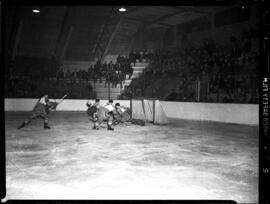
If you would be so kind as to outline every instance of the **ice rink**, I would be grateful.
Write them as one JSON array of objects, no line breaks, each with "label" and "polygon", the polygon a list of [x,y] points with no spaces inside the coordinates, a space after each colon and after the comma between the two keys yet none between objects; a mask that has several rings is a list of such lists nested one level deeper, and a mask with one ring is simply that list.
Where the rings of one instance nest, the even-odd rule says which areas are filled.
[{"label": "ice rink", "polygon": [[17,130],[17,126],[28,117],[29,112],[6,112],[5,116],[6,130],[6,173],[7,199],[158,199],[221,199],[234,200],[240,203],[246,202],[251,203],[258,202],[258,127],[211,122],[204,122],[170,119],[170,125],[164,126],[157,126],[149,124],[143,127],[134,125],[123,125],[115,127],[115,131],[108,131],[105,127],[98,130],[93,130],[85,112],[52,112],[49,117],[52,129],[48,130],[43,129],[43,121],[38,119],[21,130]]}]

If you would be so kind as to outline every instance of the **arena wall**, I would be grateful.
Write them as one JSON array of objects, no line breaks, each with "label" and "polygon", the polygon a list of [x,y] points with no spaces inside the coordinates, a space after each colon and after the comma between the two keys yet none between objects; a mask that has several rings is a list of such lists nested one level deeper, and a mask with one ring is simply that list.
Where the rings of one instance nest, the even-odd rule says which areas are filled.
[{"label": "arena wall", "polygon": [[[225,45],[229,43],[230,43],[230,37],[231,35],[235,36],[238,40],[239,41],[241,41],[241,36],[243,31],[247,31],[251,28],[255,28],[258,27],[257,17],[257,13],[258,9],[257,6],[251,6],[250,11],[250,16],[249,20],[239,22],[221,26],[215,27],[214,28],[213,32],[213,36],[212,35],[211,29],[197,31],[196,28],[191,32],[187,33],[187,39],[183,42],[181,36],[183,34],[182,32],[178,33],[175,37],[177,41],[174,43],[179,45],[180,46],[184,43],[187,43],[192,46],[197,46],[201,45],[206,41],[204,40],[208,40],[213,37],[213,38],[213,39],[216,43]],[[226,10],[229,8],[227,7],[223,7],[225,8],[221,8],[218,12],[222,12],[222,10]],[[256,42],[255,45],[258,49],[259,42]],[[175,29],[177,30],[177,25]]]},{"label": "arena wall", "polygon": [[[5,99],[5,111],[31,111],[38,100],[39,99]],[[57,110],[60,111],[86,111],[87,109],[86,103],[88,100],[74,99],[67,99],[58,105]],[[128,100],[114,100],[114,104],[115,103],[119,102],[120,104],[125,106],[128,107],[130,106],[130,101]],[[107,102],[109,102],[107,100],[100,100],[102,105]],[[94,100],[89,100],[89,101],[90,103],[94,103]],[[54,101],[54,99],[49,99],[52,101]],[[58,101],[59,99],[55,100]]]},{"label": "arena wall", "polygon": [[[162,101],[161,104],[168,118],[175,118],[193,120],[214,121],[218,122],[231,123],[251,125],[259,125],[259,105],[243,104],[234,104],[200,103],[178,102],[166,102]],[[5,99],[5,111],[31,111],[38,99]],[[59,104],[57,111],[86,111],[87,108],[85,104],[86,104],[87,100],[74,100],[68,99]],[[130,104],[129,100],[115,100],[114,103],[118,102],[123,105],[129,108]],[[101,100],[102,104],[107,102],[107,100]],[[94,100],[90,100],[90,102],[94,102]]]},{"label": "arena wall", "polygon": [[259,125],[259,105],[243,104],[233,104],[211,103],[200,103],[178,102],[161,102],[163,108],[166,113],[167,117],[171,118],[175,118],[193,120],[197,120],[212,121],[228,123],[244,124],[251,125]]}]

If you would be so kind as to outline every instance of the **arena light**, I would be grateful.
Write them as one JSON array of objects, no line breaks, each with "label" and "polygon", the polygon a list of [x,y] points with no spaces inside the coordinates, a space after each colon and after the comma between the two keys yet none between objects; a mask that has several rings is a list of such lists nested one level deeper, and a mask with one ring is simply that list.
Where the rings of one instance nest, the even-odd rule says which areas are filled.
[{"label": "arena light", "polygon": [[33,9],[32,12],[35,13],[40,13],[40,10],[36,9]]},{"label": "arena light", "polygon": [[126,12],[127,9],[123,7],[121,7],[117,10],[120,12]]},{"label": "arena light", "polygon": [[247,4],[243,3],[241,6],[241,9],[246,9],[247,8]]}]

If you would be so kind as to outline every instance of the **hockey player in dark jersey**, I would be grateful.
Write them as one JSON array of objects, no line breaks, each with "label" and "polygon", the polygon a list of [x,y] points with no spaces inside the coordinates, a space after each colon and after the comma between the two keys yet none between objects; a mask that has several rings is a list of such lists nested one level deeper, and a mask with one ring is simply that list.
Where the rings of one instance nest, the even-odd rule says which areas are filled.
[{"label": "hockey player in dark jersey", "polygon": [[34,108],[32,111],[31,116],[20,125],[19,125],[17,129],[20,129],[27,125],[34,119],[38,118],[42,118],[44,121],[44,129],[50,129],[48,115],[50,111],[55,110],[56,110],[56,105],[57,107],[58,103],[50,101],[48,95],[44,95],[43,97],[39,99]]},{"label": "hockey player in dark jersey", "polygon": [[88,107],[86,112],[90,118],[89,119],[89,120],[94,121],[96,120],[97,109],[100,107],[100,101],[99,99],[95,99],[95,103],[93,104],[89,103],[89,101],[87,101],[86,106]]},{"label": "hockey player in dark jersey", "polygon": [[62,102],[67,95],[63,95],[65,96],[58,102],[54,102],[50,101],[48,95],[44,95],[43,97],[39,99],[31,113],[30,117],[26,120],[19,126],[18,127],[19,130],[28,124],[34,119],[38,118],[42,118],[44,121],[44,129],[50,129],[50,126],[48,125],[49,121],[48,116],[49,112],[53,110],[56,110],[57,105]]}]

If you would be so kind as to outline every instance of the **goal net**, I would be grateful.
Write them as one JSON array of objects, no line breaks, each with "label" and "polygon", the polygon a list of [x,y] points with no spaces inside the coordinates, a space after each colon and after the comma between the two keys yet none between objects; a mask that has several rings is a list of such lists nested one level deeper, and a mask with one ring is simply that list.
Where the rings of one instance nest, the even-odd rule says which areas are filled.
[{"label": "goal net", "polygon": [[146,122],[153,123],[159,125],[163,125],[168,124],[168,119],[159,101],[159,100],[138,99],[131,99],[130,104],[131,113],[131,117],[134,119],[140,119],[145,121]]}]

